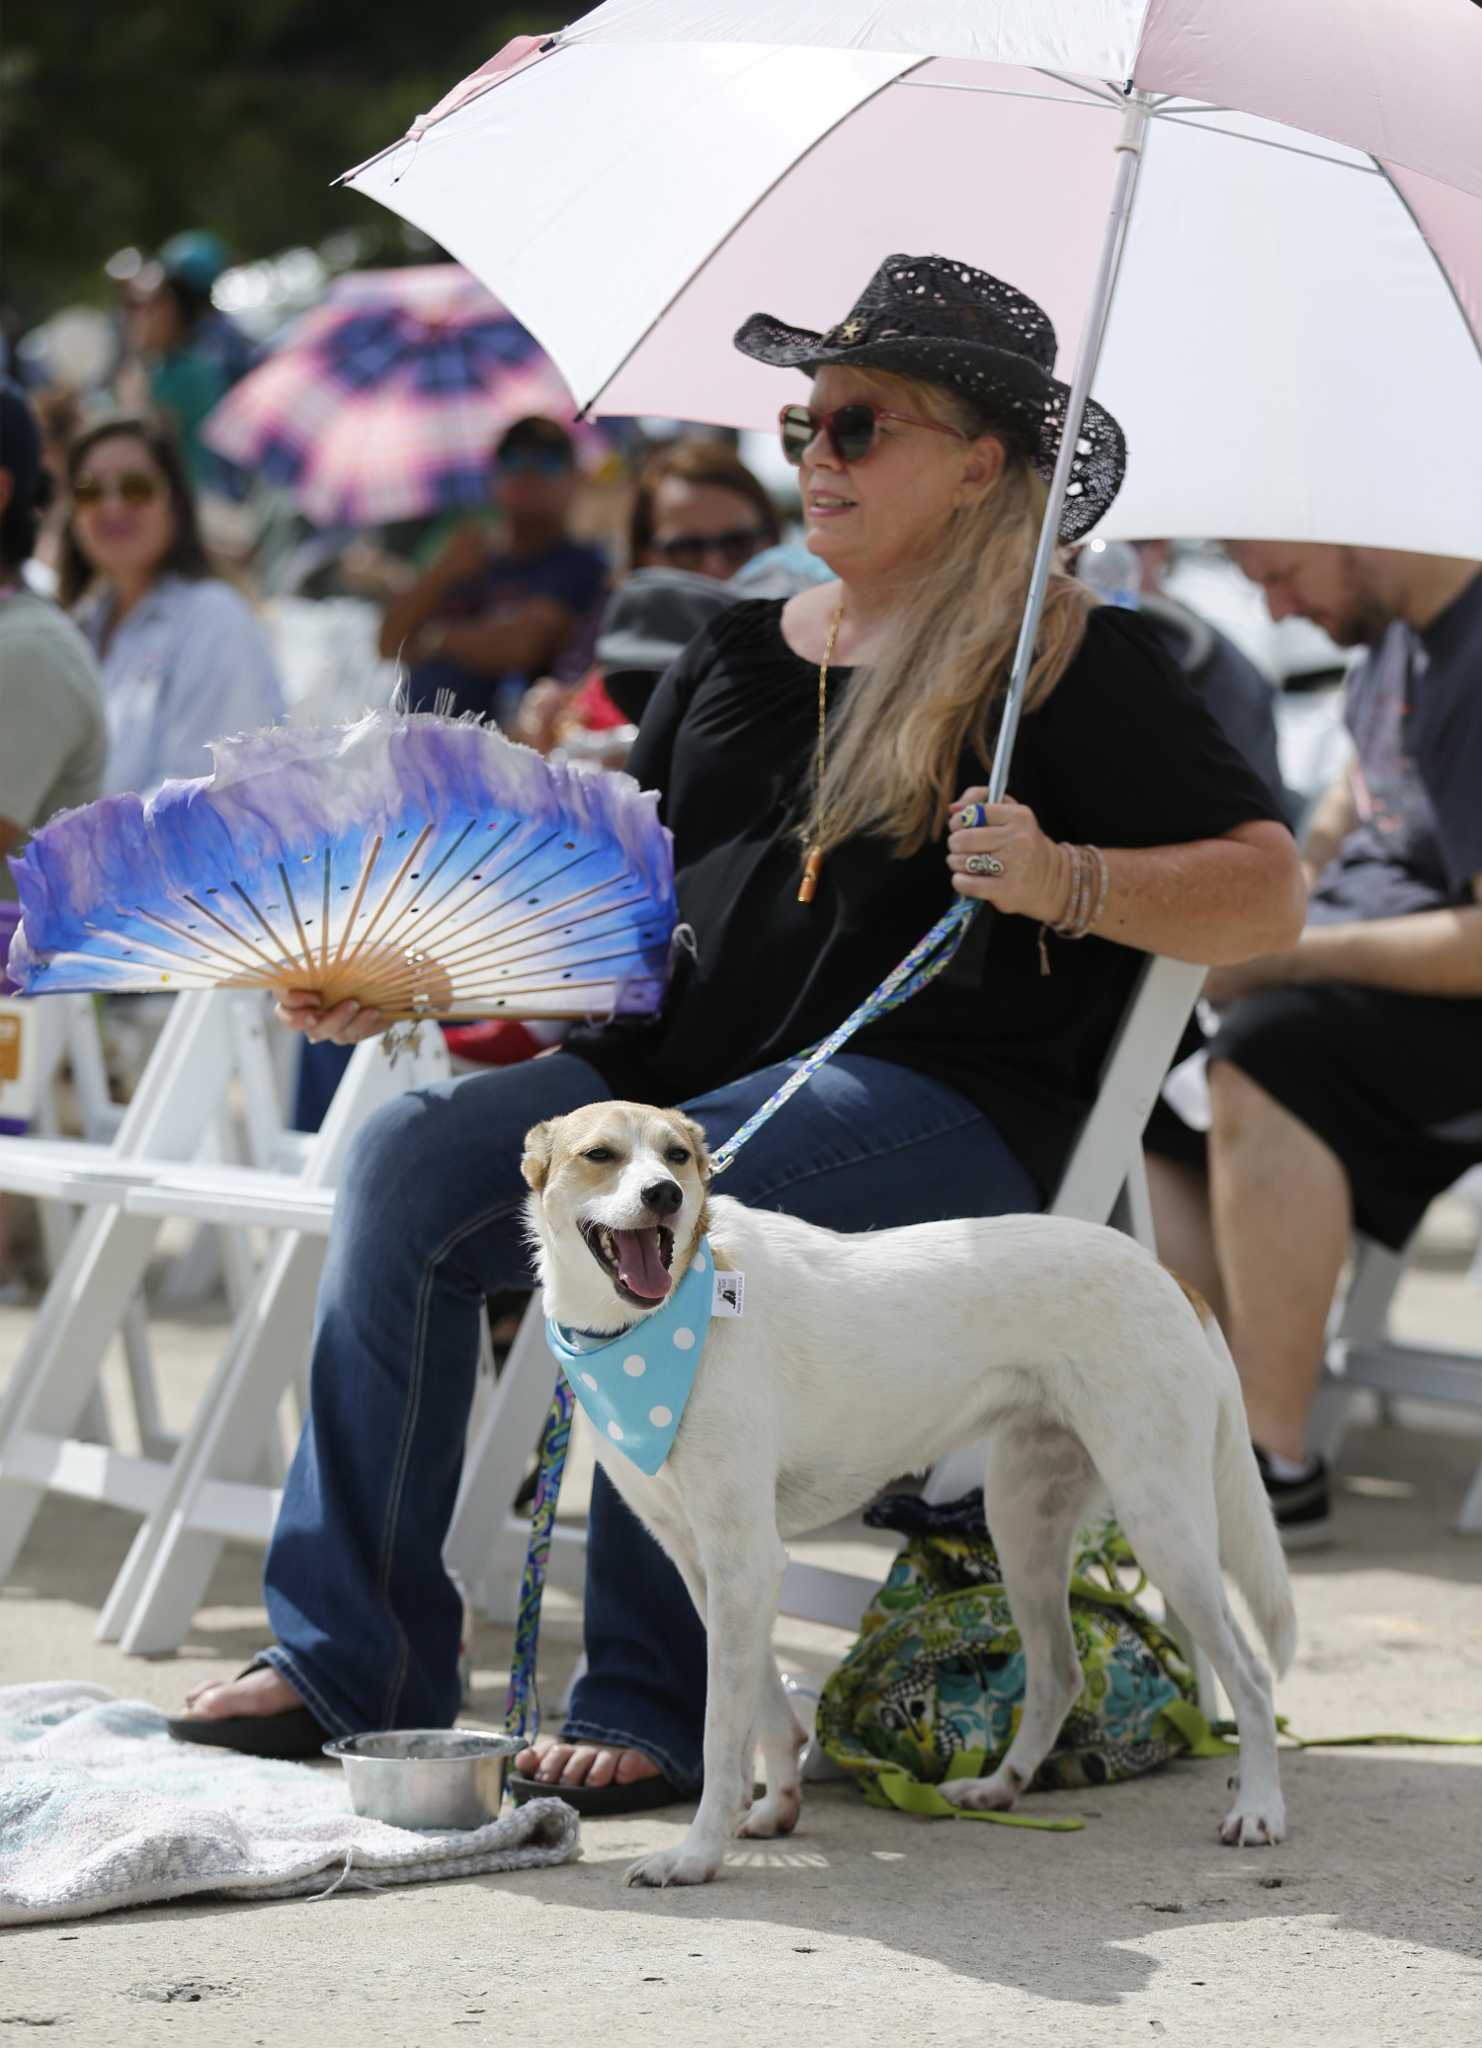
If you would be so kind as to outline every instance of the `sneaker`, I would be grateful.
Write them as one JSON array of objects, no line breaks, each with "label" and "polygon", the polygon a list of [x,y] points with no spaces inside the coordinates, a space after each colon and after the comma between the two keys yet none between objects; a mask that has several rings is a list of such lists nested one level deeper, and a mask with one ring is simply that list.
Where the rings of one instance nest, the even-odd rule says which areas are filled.
[{"label": "sneaker", "polygon": [[1314,1458],[1305,1474],[1293,1480],[1276,1476],[1266,1453],[1258,1446],[1254,1446],[1257,1463],[1273,1512],[1283,1549],[1292,1552],[1321,1547],[1332,1541],[1329,1476],[1326,1460]]}]

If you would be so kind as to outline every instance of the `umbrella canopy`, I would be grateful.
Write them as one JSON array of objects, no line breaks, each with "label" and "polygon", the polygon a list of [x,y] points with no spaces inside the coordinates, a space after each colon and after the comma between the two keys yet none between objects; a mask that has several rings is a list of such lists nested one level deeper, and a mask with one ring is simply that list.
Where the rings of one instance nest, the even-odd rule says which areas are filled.
[{"label": "umbrella canopy", "polygon": [[1058,329],[1062,377],[1088,319],[1129,94],[1148,95],[1142,168],[1093,389],[1128,432],[1129,476],[1102,534],[1217,534],[1319,539],[1464,553],[1482,549],[1482,136],[1472,83],[1482,70],[1482,11],[1447,0],[1243,0],[787,0],[611,0],[558,37],[512,44],[349,181],[436,237],[515,306],[590,409],[767,426],[801,381],[735,355],[729,337],[753,310],[828,329],[889,251],[942,252],[1005,276],[1044,305]]},{"label": "umbrella canopy", "polygon": [[487,504],[489,452],[502,429],[526,414],[544,414],[570,425],[576,410],[568,387],[536,341],[475,278],[455,263],[348,275],[337,282],[326,304],[304,318],[270,359],[236,386],[211,415],[204,437],[218,454],[292,491],[306,515],[319,524],[368,525]]}]

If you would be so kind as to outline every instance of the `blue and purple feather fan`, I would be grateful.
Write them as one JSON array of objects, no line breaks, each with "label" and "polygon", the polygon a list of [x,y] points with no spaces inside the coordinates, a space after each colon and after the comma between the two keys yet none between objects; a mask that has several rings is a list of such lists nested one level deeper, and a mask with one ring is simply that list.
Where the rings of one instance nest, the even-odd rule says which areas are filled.
[{"label": "blue and purple feather fan", "polygon": [[213,743],[214,773],[200,780],[167,782],[154,796],[115,795],[51,820],[13,863],[24,918],[9,953],[8,973],[24,994],[228,987],[313,988],[330,1004],[350,996],[391,1016],[607,1017],[652,1014],[663,997],[675,907],[670,837],[657,818],[657,800],[624,775],[553,763],[474,722],[375,712],[332,730],[285,727]]}]

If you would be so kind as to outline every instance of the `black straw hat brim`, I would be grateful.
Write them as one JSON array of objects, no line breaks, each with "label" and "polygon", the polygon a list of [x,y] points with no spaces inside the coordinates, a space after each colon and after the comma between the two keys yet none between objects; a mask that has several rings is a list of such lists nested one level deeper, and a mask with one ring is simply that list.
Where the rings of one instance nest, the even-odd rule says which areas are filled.
[{"label": "black straw hat brim", "polygon": [[[1017,434],[1025,455],[1047,486],[1053,477],[1070,388],[1023,354],[967,339],[881,335],[851,345],[760,313],[750,316],[733,339],[738,350],[770,366],[811,374],[829,365],[886,371],[957,390]],[[1059,538],[1066,544],[1083,538],[1111,505],[1126,473],[1126,443],[1118,422],[1099,402],[1088,398],[1059,527]]]}]

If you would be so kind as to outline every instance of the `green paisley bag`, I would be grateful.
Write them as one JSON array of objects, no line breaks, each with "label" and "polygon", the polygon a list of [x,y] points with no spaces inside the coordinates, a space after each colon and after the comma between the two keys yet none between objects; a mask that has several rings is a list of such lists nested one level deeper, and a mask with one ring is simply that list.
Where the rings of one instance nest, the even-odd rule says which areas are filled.
[{"label": "green paisley bag", "polygon": [[[1065,1829],[1081,1827],[1077,1819],[1047,1820],[1019,1814],[963,1814],[934,1789],[943,1779],[992,1773],[1010,1744],[1024,1700],[1024,1660],[977,1492],[955,1503],[932,1506],[909,1494],[890,1495],[868,1510],[867,1522],[905,1534],[906,1543],[863,1619],[860,1637],[822,1690],[816,1736],[829,1758],[858,1778],[870,1803],[918,1813]],[[1182,1753],[1211,1753],[1208,1727],[1194,1703],[1194,1680],[1176,1644],[1120,1585],[1116,1567],[1130,1562],[1124,1541],[1111,1524],[1082,1538],[1071,1581],[1070,1613],[1086,1684],[1033,1783],[1033,1790],[1094,1787],[1140,1774]]]}]

